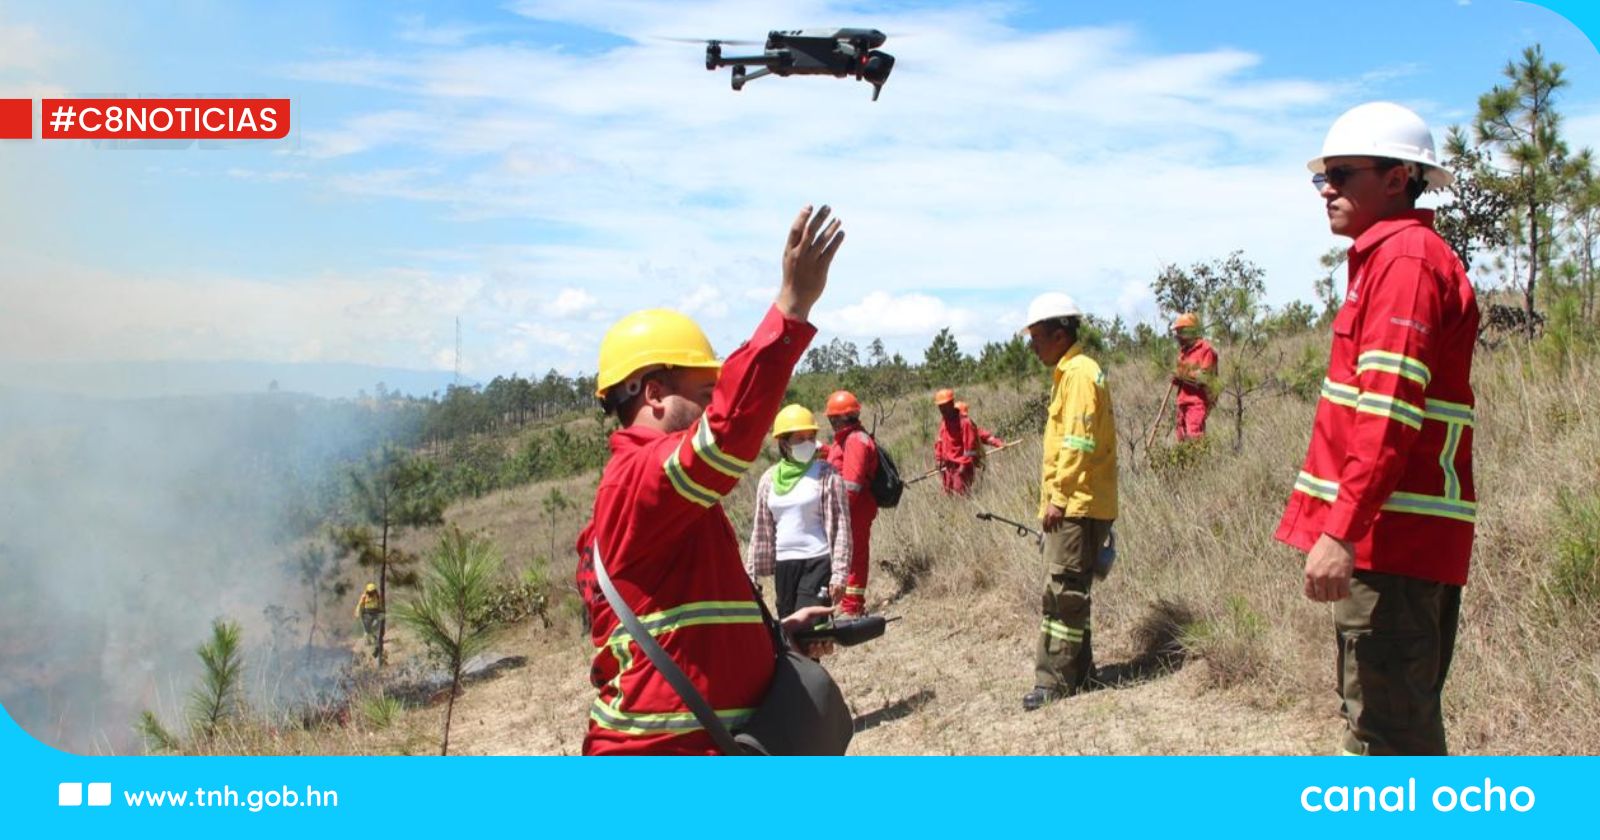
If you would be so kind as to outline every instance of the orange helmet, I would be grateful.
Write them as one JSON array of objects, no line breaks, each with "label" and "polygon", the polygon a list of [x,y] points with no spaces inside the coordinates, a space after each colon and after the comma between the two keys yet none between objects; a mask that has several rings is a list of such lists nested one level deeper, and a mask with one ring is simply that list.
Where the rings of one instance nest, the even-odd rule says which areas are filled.
[{"label": "orange helmet", "polygon": [[1182,313],[1172,323],[1172,330],[1191,329],[1195,329],[1199,327],[1199,323],[1197,315],[1193,313]]},{"label": "orange helmet", "polygon": [[956,409],[960,414],[965,415],[968,413],[969,407],[968,403],[961,401],[957,401],[955,404]]},{"label": "orange helmet", "polygon": [[942,405],[953,402],[955,398],[953,389],[947,388],[942,388],[937,391],[934,397],[934,401],[936,405]]},{"label": "orange helmet", "polygon": [[825,415],[831,417],[835,416],[856,415],[860,414],[862,409],[858,399],[849,391],[841,390],[833,393],[827,400],[825,411]]}]

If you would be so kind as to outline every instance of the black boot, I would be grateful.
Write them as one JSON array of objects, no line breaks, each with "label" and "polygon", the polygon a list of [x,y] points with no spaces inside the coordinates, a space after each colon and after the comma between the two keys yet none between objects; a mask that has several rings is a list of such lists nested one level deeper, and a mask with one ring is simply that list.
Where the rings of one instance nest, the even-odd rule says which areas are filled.
[{"label": "black boot", "polygon": [[1063,694],[1056,690],[1037,686],[1024,696],[1022,703],[1025,711],[1034,711],[1049,703],[1054,702],[1063,698]]}]

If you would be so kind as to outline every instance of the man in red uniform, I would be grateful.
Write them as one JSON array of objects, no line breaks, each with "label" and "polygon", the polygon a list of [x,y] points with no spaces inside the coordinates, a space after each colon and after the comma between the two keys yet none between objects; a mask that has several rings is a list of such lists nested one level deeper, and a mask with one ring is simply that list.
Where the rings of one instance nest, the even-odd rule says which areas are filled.
[{"label": "man in red uniform", "polygon": [[1339,118],[1328,133],[1322,155],[1309,164],[1335,234],[1352,238],[1347,299],[1335,319],[1330,357],[1307,457],[1275,537],[1305,552],[1304,594],[1314,601],[1334,603],[1339,689],[1347,725],[1343,750],[1350,754],[1443,754],[1447,751],[1440,696],[1454,649],[1462,586],[1467,580],[1477,506],[1472,476],[1473,396],[1469,381],[1480,311],[1460,260],[1432,228],[1433,212],[1413,208],[1424,189],[1448,187],[1452,176],[1437,164],[1432,135],[1418,115],[1393,103],[1359,105]]},{"label": "man in red uniform", "polygon": [[935,403],[941,415],[941,421],[934,447],[935,464],[939,470],[944,492],[948,495],[966,495],[971,489],[975,476],[979,442],[975,426],[961,415],[955,404],[953,389],[945,388],[935,392]]},{"label": "man in red uniform", "polygon": [[1212,345],[1201,336],[1198,317],[1193,313],[1184,313],[1177,317],[1172,326],[1173,334],[1180,344],[1180,351],[1172,382],[1178,389],[1176,404],[1176,437],[1179,442],[1201,438],[1204,434],[1207,416],[1215,398],[1213,389],[1217,372],[1217,355]]},{"label": "man in red uniform", "polygon": [[878,469],[877,443],[865,430],[860,422],[861,404],[851,392],[840,390],[829,396],[825,412],[833,432],[833,442],[826,454],[827,460],[842,476],[848,496],[851,522],[852,554],[843,600],[839,602],[840,611],[848,618],[865,614],[865,598],[870,566],[869,554],[871,530],[878,511],[877,501],[872,492],[872,484]]},{"label": "man in red uniform", "polygon": [[[776,299],[750,340],[719,364],[698,325],[670,309],[631,313],[612,327],[602,342],[597,387],[603,406],[623,424],[610,438],[612,457],[604,469],[591,520],[579,537],[579,584],[591,616],[591,635],[596,648],[590,679],[598,690],[584,744],[584,754],[713,754],[717,749],[674,690],[632,640],[594,582],[594,561],[602,561],[622,598],[730,728],[738,728],[762,701],[774,672],[775,650],[742,562],[739,543],[720,503],[756,458],[781,404],[794,367],[816,331],[805,319],[826,286],[829,265],[844,236],[826,206],[813,216],[808,206],[793,223],[784,253],[782,285]],[[783,621],[791,630],[829,612],[821,607],[799,612]]]}]

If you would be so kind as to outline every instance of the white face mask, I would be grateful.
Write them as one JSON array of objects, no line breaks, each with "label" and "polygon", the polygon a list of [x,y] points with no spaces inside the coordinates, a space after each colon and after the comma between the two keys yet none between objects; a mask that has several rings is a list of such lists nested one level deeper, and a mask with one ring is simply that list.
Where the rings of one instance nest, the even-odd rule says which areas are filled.
[{"label": "white face mask", "polygon": [[792,444],[789,447],[791,459],[800,463],[809,463],[815,455],[818,447],[814,441],[805,441]]}]

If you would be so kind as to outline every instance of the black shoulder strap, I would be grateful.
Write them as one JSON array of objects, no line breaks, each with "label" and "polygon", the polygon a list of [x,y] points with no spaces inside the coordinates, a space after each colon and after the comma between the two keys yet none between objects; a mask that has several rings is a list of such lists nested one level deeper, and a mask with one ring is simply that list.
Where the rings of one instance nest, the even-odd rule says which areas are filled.
[{"label": "black shoulder strap", "polygon": [[726,755],[736,756],[745,754],[725,725],[716,715],[708,703],[664,649],[656,642],[616,590],[605,568],[597,541],[594,546],[593,558],[596,578],[604,595],[623,626],[659,672],[670,684],[722,752]]}]

